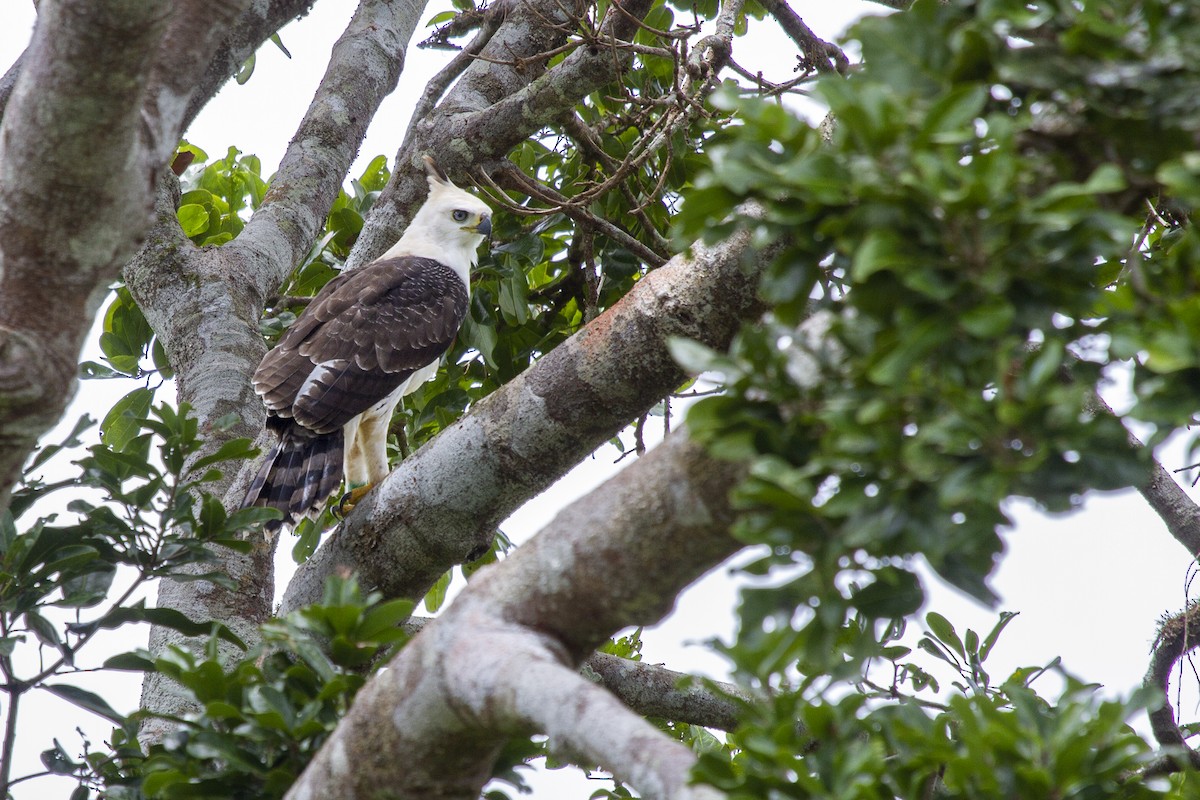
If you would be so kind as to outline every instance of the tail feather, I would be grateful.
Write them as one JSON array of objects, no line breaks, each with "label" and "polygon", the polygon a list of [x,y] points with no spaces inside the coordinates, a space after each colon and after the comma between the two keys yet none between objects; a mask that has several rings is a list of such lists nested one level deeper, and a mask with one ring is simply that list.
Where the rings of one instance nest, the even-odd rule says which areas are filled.
[{"label": "tail feather", "polygon": [[283,427],[279,443],[269,453],[249,487],[242,507],[259,506],[277,508],[285,513],[282,521],[268,524],[268,529],[273,531],[314,510],[337,489],[342,480],[344,437],[341,429],[327,434],[315,435],[295,425]]}]

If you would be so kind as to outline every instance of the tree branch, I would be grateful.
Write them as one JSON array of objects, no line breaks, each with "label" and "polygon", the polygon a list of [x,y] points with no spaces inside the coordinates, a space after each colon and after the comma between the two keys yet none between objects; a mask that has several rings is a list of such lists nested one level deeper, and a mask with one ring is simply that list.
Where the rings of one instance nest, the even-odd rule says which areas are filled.
[{"label": "tree branch", "polygon": [[[701,680],[692,675],[671,670],[659,665],[625,658],[598,651],[590,654],[584,661],[580,670],[584,677],[609,691],[631,710],[644,717],[653,717],[732,732],[740,722],[740,702],[750,702],[750,698],[737,685],[715,681]],[[431,617],[410,617],[402,626],[413,637],[433,621]]]},{"label": "tree branch", "polygon": [[804,56],[804,67],[819,72],[835,72],[845,75],[849,70],[849,60],[839,47],[818,37],[796,12],[791,8],[785,0],[763,0],[763,6],[779,24],[781,29],[797,44]]},{"label": "tree branch", "polygon": [[[1176,482],[1169,472],[1151,455],[1151,467],[1150,476],[1146,483],[1137,487],[1138,491],[1165,524],[1170,534],[1194,556],[1200,555],[1200,508]],[[1095,408],[1116,417],[1112,407],[1097,393],[1092,398]],[[1127,434],[1131,447],[1138,450],[1146,450],[1145,444],[1132,434]]]},{"label": "tree branch", "polygon": [[[1192,603],[1185,611],[1164,620],[1161,625],[1152,652],[1150,665],[1143,682],[1144,687],[1157,689],[1162,694],[1163,704],[1149,713],[1152,732],[1157,742],[1165,746],[1178,749],[1191,769],[1200,769],[1200,754],[1190,748],[1178,726],[1169,698],[1169,688],[1170,676],[1174,666],[1183,655],[1195,649],[1200,643],[1200,604]],[[1178,769],[1182,767],[1177,757],[1167,758]]]},{"label": "tree branch", "polygon": [[653,664],[631,660],[605,653],[596,652],[587,657],[583,666],[584,676],[594,675],[605,688],[638,714],[732,732],[739,725],[740,709],[729,697],[748,699],[735,685],[714,682],[717,692],[703,688],[694,677]]},{"label": "tree branch", "polygon": [[274,292],[307,253],[319,233],[366,132],[383,99],[395,89],[404,63],[404,55],[426,5],[426,0],[363,0],[346,30],[334,46],[331,59],[314,98],[284,156],[264,201],[237,239],[229,245],[238,253],[268,258],[269,269],[252,271],[264,298]]},{"label": "tree branch", "polygon": [[1152,466],[1151,477],[1147,483],[1138,487],[1138,491],[1164,522],[1169,532],[1194,556],[1200,554],[1200,508],[1176,482],[1169,472],[1156,460]]},{"label": "tree branch", "polygon": [[688,337],[723,350],[743,320],[757,312],[757,274],[777,250],[752,250],[750,231],[742,230],[716,246],[694,246],[691,255],[680,255],[639,281],[627,296],[521,375],[474,406],[469,414],[407,459],[357,505],[354,512],[295,575],[282,600],[285,612],[320,599],[326,576],[345,570],[358,571],[365,584],[391,597],[419,598],[445,570],[490,543],[497,523],[684,381],[684,376],[666,349],[668,337]]},{"label": "tree branch", "polygon": [[75,0],[43,4],[40,17],[0,127],[0,410],[0,503],[4,502],[37,438],[58,420],[74,387],[79,351],[104,292],[153,220],[153,166],[145,157],[140,111],[151,60],[167,19],[162,7],[133,0],[96,5]]},{"label": "tree branch", "polygon": [[[583,499],[563,510],[546,528],[506,560],[480,571],[443,615],[429,624],[359,695],[352,709],[288,794],[293,798],[327,796],[336,786],[340,795],[354,799],[386,785],[392,796],[473,797],[489,774],[500,745],[509,734],[544,732],[553,752],[581,763],[598,763],[632,784],[647,798],[719,798],[713,790],[686,786],[693,755],[617,704],[617,700],[574,672],[574,666],[601,640],[623,626],[654,622],[669,610],[678,591],[740,547],[727,533],[734,514],[727,495],[742,473],[742,466],[713,459],[681,433],[676,434]],[[395,762],[412,767],[396,775]]]},{"label": "tree branch", "polygon": [[[418,157],[430,152],[452,177],[464,175],[477,165],[505,157],[511,149],[546,124],[570,110],[578,100],[615,77],[613,55],[607,47],[579,48],[547,74],[543,55],[561,46],[575,27],[583,10],[577,2],[569,5],[558,0],[542,0],[515,5],[474,62],[464,72],[435,112],[415,120],[396,159],[397,168],[372,210],[346,266],[353,267],[370,262],[396,240],[425,194]],[[603,29],[609,42],[628,34],[637,25],[614,13]],[[631,0],[621,5],[625,12],[639,19],[649,11],[650,0]]]},{"label": "tree branch", "polygon": [[28,50],[22,52],[0,79],[0,118],[2,118],[26,58]]}]

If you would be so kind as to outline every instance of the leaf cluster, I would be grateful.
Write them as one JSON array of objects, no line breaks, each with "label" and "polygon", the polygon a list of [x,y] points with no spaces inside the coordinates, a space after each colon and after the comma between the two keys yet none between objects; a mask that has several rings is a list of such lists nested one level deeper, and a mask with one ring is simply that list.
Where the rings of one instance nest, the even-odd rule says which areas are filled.
[{"label": "leaf cluster", "polygon": [[[744,631],[756,631],[769,616],[809,607],[827,645],[852,608],[873,616],[902,616],[920,605],[920,589],[898,560],[920,552],[944,578],[982,599],[992,599],[984,581],[999,551],[1007,498],[1026,496],[1052,512],[1074,508],[1086,492],[1138,485],[1147,475],[1146,451],[1131,448],[1122,422],[1094,399],[1117,364],[1132,370],[1137,401],[1130,415],[1172,431],[1190,419],[1198,362],[1182,350],[1168,359],[1159,356],[1164,329],[1186,330],[1194,271],[1187,266],[1193,229],[1177,211],[1191,201],[1180,192],[1194,110],[1173,95],[1183,84],[1200,88],[1200,70],[1156,67],[1163,53],[1185,48],[1183,31],[1200,32],[1200,13],[1179,3],[919,2],[907,13],[863,20],[852,33],[862,44],[865,68],[848,79],[827,76],[817,86],[838,123],[830,140],[779,105],[723,97],[742,122],[715,137],[712,169],[688,196],[681,216],[684,233],[722,235],[744,223],[764,240],[785,238],[789,245],[764,276],[762,292],[772,311],[763,324],[743,333],[728,356],[686,347],[684,366],[723,374],[732,392],[697,403],[688,424],[720,454],[754,461],[737,501],[746,509],[738,535],[773,548],[757,571],[790,565],[800,576],[744,615]],[[763,203],[766,217],[751,222],[728,216],[728,210],[747,197]],[[1051,128],[1067,112],[1089,147]],[[790,637],[791,624],[779,624],[772,637]]]},{"label": "leaf cluster", "polygon": [[[11,712],[5,738],[15,736],[18,704],[27,692],[40,689],[121,726],[129,721],[97,693],[61,679],[92,669],[79,662],[81,650],[98,635],[140,623],[168,626],[190,636],[207,635],[240,645],[240,640],[220,623],[194,622],[176,610],[146,607],[137,590],[155,577],[229,584],[226,574],[203,567],[215,560],[212,547],[249,550],[244,534],[273,514],[254,508],[230,513],[206,489],[221,477],[220,468],[254,453],[248,440],[232,440],[204,457],[197,422],[186,407],[176,411],[165,404],[149,409],[148,389],[145,416],[137,416],[125,398],[117,403],[118,414],[109,414],[99,440],[74,460],[75,473],[52,481],[42,475],[64,469],[55,460],[78,451],[94,421],[85,416],[62,442],[43,445],[31,458],[6,510],[0,511],[0,671]],[[49,772],[84,777],[103,755],[91,752],[77,762],[57,743],[42,756]],[[71,493],[64,509],[32,518],[46,501],[65,489]],[[107,658],[99,670],[129,669],[129,654]],[[7,783],[13,765],[4,763],[0,771]]]},{"label": "leaf cluster", "polygon": [[175,729],[160,742],[143,749],[136,740],[137,727],[146,714],[134,713],[114,736],[114,750],[110,757],[93,759],[93,779],[106,785],[106,796],[117,798],[281,798],[334,729],[371,672],[408,639],[401,625],[414,606],[410,601],[383,601],[379,594],[363,595],[353,579],[332,578],[320,603],[261,626],[261,643],[231,664],[222,656],[215,635],[199,653],[173,647],[156,657],[144,651],[126,659],[127,668],[157,671],[173,679],[199,709],[185,718],[166,718]]},{"label": "leaf cluster", "polygon": [[[734,495],[743,511],[736,534],[765,553],[748,571],[771,578],[742,592],[739,639],[728,653],[752,686],[773,687],[796,680],[853,681],[869,661],[898,651],[886,632],[919,609],[925,596],[910,566],[918,554],[947,580],[985,602],[994,600],[985,580],[999,554],[1009,498],[1025,497],[1054,513],[1076,508],[1086,493],[1141,485],[1147,478],[1149,448],[1131,447],[1123,420],[1150,423],[1151,445],[1192,421],[1200,363],[1194,345],[1196,157],[1194,152],[1200,12],[1192,3],[1109,0],[1094,3],[918,0],[908,12],[862,20],[850,33],[862,45],[863,67],[847,77],[827,76],[816,85],[835,122],[828,136],[780,105],[722,92],[713,100],[738,118],[707,144],[712,166],[685,196],[679,227],[683,237],[721,238],[744,225],[759,242],[786,243],[760,284],[769,313],[722,355],[685,341],[673,344],[681,365],[724,381],[730,392],[695,404],[688,417],[689,428],[721,456],[750,461],[750,475]],[[1138,767],[1146,749],[1123,725],[1133,705],[1102,703],[1074,686],[1052,707],[1010,680],[997,690],[982,667],[978,636],[965,643],[937,622],[922,648],[959,666],[967,696],[951,703],[952,725],[915,710],[879,712],[853,695],[808,708],[809,696],[764,712],[749,727],[786,738],[797,715],[840,742],[827,760],[799,758],[794,737],[760,750],[776,777],[737,796],[1090,796],[1155,796],[1144,784],[1121,785],[1118,777]],[[903,728],[919,739],[924,778],[941,773],[930,792],[880,763],[904,764]],[[1131,378],[1131,408],[1119,418],[1096,398],[1121,374]],[[995,766],[993,780],[973,782],[954,770],[975,760]],[[729,213],[744,200],[758,201],[761,218]],[[912,663],[906,675],[927,687],[936,680]],[[1065,730],[1091,745],[1059,740]],[[789,769],[802,777],[784,790]]]},{"label": "leaf cluster", "polygon": [[[947,619],[931,612],[918,649],[951,666],[959,678],[949,699],[940,703],[920,696],[939,691],[935,678],[914,663],[898,665],[912,650],[886,643],[904,632],[896,627],[880,637],[893,667],[894,682],[882,688],[865,679],[854,686],[837,680],[821,688],[809,681],[771,691],[761,702],[746,704],[744,725],[729,738],[729,747],[702,750],[696,776],[726,792],[732,800],[767,797],[844,799],[1061,797],[1066,798],[1181,798],[1187,796],[1184,775],[1155,783],[1136,778],[1156,755],[1127,721],[1161,702],[1161,697],[1141,693],[1126,701],[1104,699],[1094,686],[1084,685],[1057,669],[1057,660],[1047,667],[1021,667],[998,684],[990,680],[983,665],[1013,615],[1005,614],[983,640],[971,629],[960,635]],[[1053,703],[1038,694],[1030,684],[1048,671],[1058,671],[1065,688]]]}]

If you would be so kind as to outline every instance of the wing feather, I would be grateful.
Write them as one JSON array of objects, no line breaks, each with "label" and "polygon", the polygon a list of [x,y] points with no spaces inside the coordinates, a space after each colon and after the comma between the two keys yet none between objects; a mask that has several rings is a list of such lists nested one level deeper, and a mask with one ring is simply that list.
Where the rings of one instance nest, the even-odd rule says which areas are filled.
[{"label": "wing feather", "polygon": [[268,409],[282,417],[290,417],[303,427],[318,433],[333,431],[386,397],[416,370],[436,360],[448,348],[466,315],[467,287],[452,269],[432,259],[403,256],[384,260],[338,276],[324,288],[263,361],[254,376],[255,391],[262,396]]}]

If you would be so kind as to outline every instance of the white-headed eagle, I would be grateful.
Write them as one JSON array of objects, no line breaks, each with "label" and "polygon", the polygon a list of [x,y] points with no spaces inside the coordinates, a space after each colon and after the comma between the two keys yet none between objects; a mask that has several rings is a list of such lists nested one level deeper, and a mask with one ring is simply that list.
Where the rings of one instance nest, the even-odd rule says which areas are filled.
[{"label": "white-headed eagle", "polygon": [[316,509],[344,480],[355,501],[388,473],[386,442],[389,422],[400,399],[432,376],[464,320],[468,308],[469,278],[479,244],[491,233],[491,209],[479,199],[455,186],[427,156],[429,195],[398,242],[370,265],[344,272],[326,284],[258,366],[251,382],[268,410],[267,427],[280,436],[249,488],[244,505],[275,507],[285,512],[285,522]]}]

